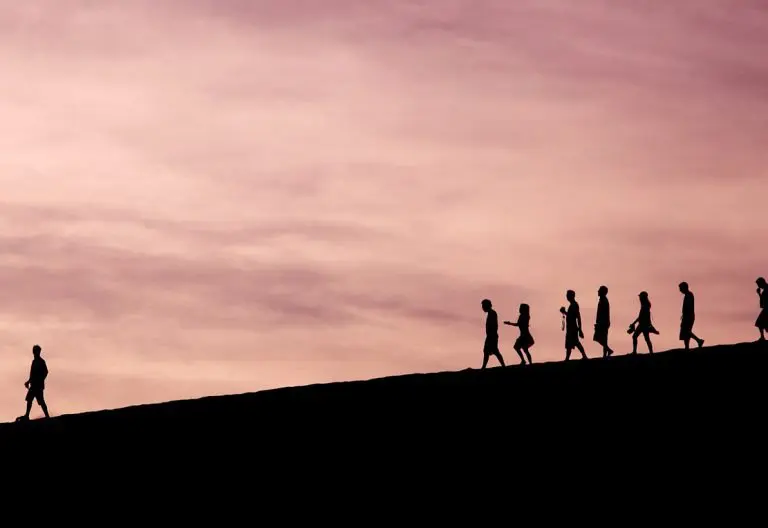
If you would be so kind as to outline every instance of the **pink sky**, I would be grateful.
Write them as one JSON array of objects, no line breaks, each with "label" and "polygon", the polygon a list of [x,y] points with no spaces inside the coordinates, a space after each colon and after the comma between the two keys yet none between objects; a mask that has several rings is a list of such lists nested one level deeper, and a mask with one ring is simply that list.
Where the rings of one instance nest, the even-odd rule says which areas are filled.
[{"label": "pink sky", "polygon": [[[41,344],[50,369],[47,396],[53,414],[300,384],[475,367],[482,361],[483,297],[492,298],[501,318],[515,318],[519,302],[531,304],[535,362],[563,359],[559,312],[567,288],[576,290],[588,331],[593,325],[597,287],[608,284],[613,312],[612,342],[621,354],[632,346],[623,329],[636,315],[638,291],[650,292],[659,350],[677,346],[681,280],[688,280],[697,297],[697,332],[712,344],[754,340],[758,308],[754,279],[768,273],[765,212],[768,166],[768,9],[762,1],[453,0],[323,1],[280,0],[54,1],[26,0],[5,5],[0,13],[0,185],[2,353],[0,357],[0,421],[21,415],[32,344]],[[501,352],[513,364],[516,328],[501,328]],[[601,353],[587,331],[586,349],[593,358]]]}]

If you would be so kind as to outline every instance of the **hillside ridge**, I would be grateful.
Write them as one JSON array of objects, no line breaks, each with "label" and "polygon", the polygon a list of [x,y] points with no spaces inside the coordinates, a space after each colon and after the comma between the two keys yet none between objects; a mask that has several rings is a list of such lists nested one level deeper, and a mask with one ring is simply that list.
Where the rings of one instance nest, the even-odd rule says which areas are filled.
[{"label": "hillside ridge", "polygon": [[754,362],[760,359],[759,351],[768,351],[768,346],[763,342],[743,342],[735,344],[714,345],[688,351],[677,349],[656,352],[653,356],[646,353],[617,355],[608,358],[572,359],[568,361],[553,361],[523,365],[510,365],[505,368],[495,367],[482,371],[476,368],[453,371],[421,372],[375,378],[283,387],[245,393],[204,396],[197,398],[145,403],[111,409],[102,409],[37,419],[21,424],[10,422],[0,423],[0,438],[11,431],[26,430],[51,430],[65,424],[80,425],[92,420],[121,418],[131,421],[140,420],[142,414],[160,414],[170,421],[181,418],[191,411],[225,409],[228,404],[240,406],[245,403],[255,406],[254,411],[264,410],[264,406],[277,405],[293,406],[318,402],[324,398],[338,399],[341,391],[356,395],[366,392],[386,391],[393,397],[398,391],[412,393],[421,389],[439,390],[467,388],[484,384],[496,387],[501,380],[518,383],[527,378],[536,378],[545,385],[553,379],[571,376],[575,382],[579,375],[595,376],[602,372],[609,383],[608,371],[613,371],[620,377],[648,374],[649,366],[656,370],[663,367],[671,368],[676,372],[686,372],[679,367],[684,363],[692,367],[691,373],[700,373],[700,367],[716,359],[726,365],[743,362]]}]

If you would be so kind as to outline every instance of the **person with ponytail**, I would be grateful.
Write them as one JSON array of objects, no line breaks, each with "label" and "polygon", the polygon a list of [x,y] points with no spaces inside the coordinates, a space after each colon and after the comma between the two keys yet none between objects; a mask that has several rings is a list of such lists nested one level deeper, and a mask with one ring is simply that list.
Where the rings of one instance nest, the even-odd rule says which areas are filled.
[{"label": "person with ponytail", "polygon": [[519,316],[517,322],[508,321],[504,321],[504,325],[518,326],[520,334],[514,344],[514,348],[521,360],[521,364],[525,364],[525,358],[527,357],[528,364],[532,364],[532,359],[529,350],[535,342],[530,332],[530,308],[528,304],[522,303],[519,308]]},{"label": "person with ponytail", "polygon": [[659,335],[659,333],[652,324],[651,309],[651,304],[647,291],[643,291],[638,295],[641,307],[637,318],[629,326],[627,333],[632,334],[633,346],[632,355],[637,353],[638,338],[641,333],[647,345],[649,353],[653,355],[653,346],[650,337],[651,333]]}]

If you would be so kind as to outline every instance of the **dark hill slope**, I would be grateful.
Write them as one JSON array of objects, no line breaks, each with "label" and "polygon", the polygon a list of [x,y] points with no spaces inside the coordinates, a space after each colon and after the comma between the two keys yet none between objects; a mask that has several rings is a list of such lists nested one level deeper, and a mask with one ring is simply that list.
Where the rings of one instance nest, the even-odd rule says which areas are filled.
[{"label": "dark hill slope", "polygon": [[[100,510],[104,496],[115,502],[115,509],[100,520],[141,513],[144,520],[230,520],[270,521],[272,512],[284,519],[338,522],[351,516],[358,525],[365,514],[398,522],[479,522],[478,513],[496,516],[502,510],[519,522],[569,522],[628,521],[699,523],[741,524],[764,513],[763,483],[768,449],[766,422],[768,346],[748,343],[695,350],[540,364],[529,367],[418,374],[363,381],[299,387],[101,411],[18,424],[0,424],[0,452],[3,456],[5,482],[45,503],[50,495],[69,501],[67,506],[48,508],[59,513],[67,511],[79,522]],[[19,477],[34,479],[34,490]]]},{"label": "dark hill slope", "polygon": [[[528,367],[419,374],[362,381],[288,388],[63,416],[21,424],[0,424],[0,452],[4,460],[4,482],[26,492],[45,504],[49,495],[72,503],[49,511],[68,512],[80,522],[109,496],[120,516],[141,513],[142,518],[225,522],[222,517],[270,520],[273,511],[283,519],[339,522],[347,517],[359,524],[362,515],[403,520],[479,524],[479,510],[496,517],[500,505],[510,504],[518,521],[577,523],[647,518],[649,522],[713,522],[715,507],[729,526],[740,516],[747,520],[763,514],[762,480],[768,466],[766,423],[768,347],[750,343],[683,352],[678,350],[654,354],[539,364]],[[461,508],[473,509],[471,520]]]},{"label": "dark hill slope", "polygon": [[258,392],[145,405],[37,420],[24,424],[0,424],[0,441],[5,445],[40,440],[49,445],[72,442],[82,447],[129,442],[133,449],[162,449],[179,444],[196,450],[215,443],[224,445],[272,443],[277,446],[299,439],[306,444],[337,446],[350,442],[394,448],[400,443],[433,441],[449,449],[469,436],[484,438],[491,444],[501,440],[532,442],[536,438],[557,443],[559,437],[563,446],[595,441],[608,432],[612,444],[623,441],[620,434],[650,435],[658,441],[671,435],[723,432],[733,434],[764,419],[768,393],[768,347],[758,342],[685,351],[677,350],[654,354],[545,363],[526,366],[409,375],[360,381],[293,387]]}]

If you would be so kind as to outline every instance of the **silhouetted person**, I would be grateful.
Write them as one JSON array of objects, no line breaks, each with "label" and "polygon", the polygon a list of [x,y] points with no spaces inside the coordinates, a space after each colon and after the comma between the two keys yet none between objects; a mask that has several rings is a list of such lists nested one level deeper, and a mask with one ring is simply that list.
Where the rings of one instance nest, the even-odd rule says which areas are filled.
[{"label": "silhouetted person", "polygon": [[489,359],[491,355],[495,356],[503,368],[505,364],[498,347],[499,338],[498,333],[498,317],[496,312],[492,307],[491,300],[485,299],[481,303],[483,311],[487,313],[486,322],[486,337],[484,345],[484,356],[482,369],[486,368]]},{"label": "silhouetted person", "polygon": [[34,358],[31,365],[29,379],[23,384],[28,390],[26,397],[26,411],[25,415],[18,418],[17,421],[28,420],[30,414],[33,400],[37,400],[47,419],[50,417],[44,397],[45,381],[48,375],[47,365],[44,359],[40,356],[41,352],[41,348],[38,344],[33,347],[33,354]]},{"label": "silhouetted person", "polygon": [[759,296],[761,312],[755,322],[755,326],[760,330],[760,341],[765,341],[765,333],[768,329],[768,285],[765,278],[760,277],[756,280],[757,288],[757,292]]},{"label": "silhouetted person", "polygon": [[[577,348],[580,352],[583,359],[588,359],[584,349],[579,339],[584,337],[579,306],[575,299],[575,292],[568,289],[566,297],[569,302],[569,306],[565,314],[565,330],[566,334],[565,341],[566,354],[565,361],[569,360],[573,348]],[[561,312],[565,309],[561,308]]]},{"label": "silhouetted person", "polygon": [[608,337],[610,325],[610,305],[607,296],[608,292],[608,288],[604,285],[599,288],[598,293],[599,298],[595,322],[593,340],[603,346],[603,357],[608,357],[613,354],[613,350],[608,345]]},{"label": "silhouetted person", "polygon": [[697,342],[699,348],[703,346],[704,340],[696,336],[692,331],[695,320],[694,295],[690,290],[687,282],[680,282],[679,289],[684,295],[680,328],[679,339],[683,341],[686,350],[690,349],[690,340],[693,339]]},{"label": "silhouetted person", "polygon": [[641,306],[638,317],[630,325],[628,332],[632,334],[633,344],[633,354],[637,354],[638,335],[643,334],[649,353],[653,355],[653,348],[649,333],[660,334],[652,324],[651,311],[651,303],[647,292],[642,291],[639,296]]},{"label": "silhouetted person", "polygon": [[535,342],[530,332],[530,308],[528,304],[521,304],[519,308],[519,316],[517,322],[504,321],[504,324],[519,327],[520,334],[513,345],[521,360],[521,364],[525,364],[525,358],[526,356],[529,364],[533,364],[529,350]]}]

